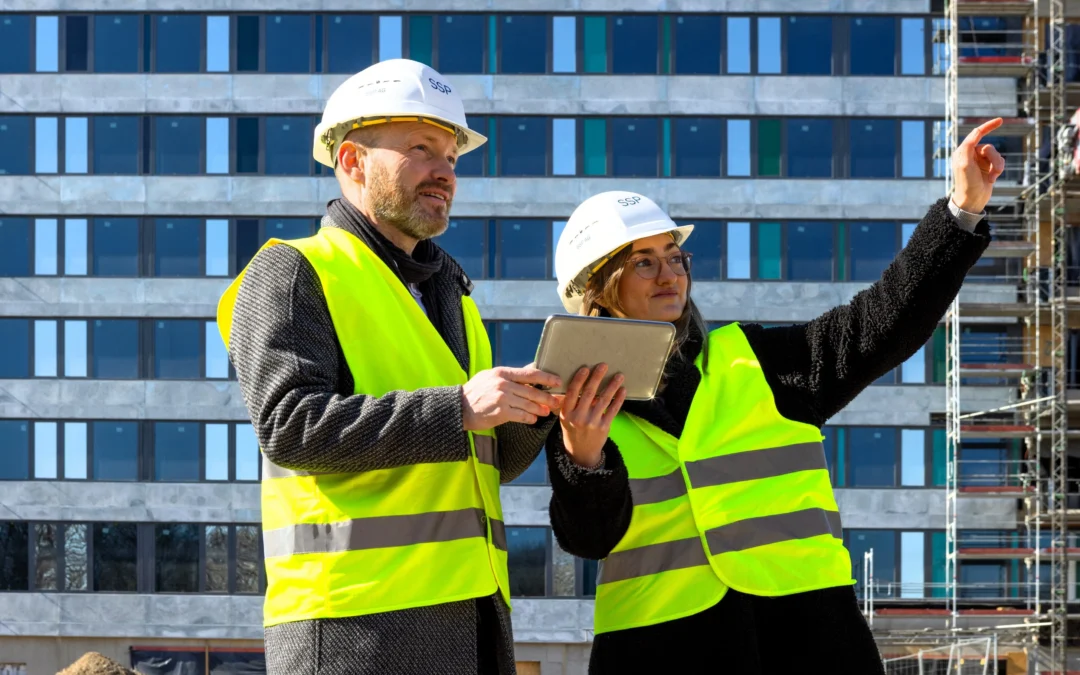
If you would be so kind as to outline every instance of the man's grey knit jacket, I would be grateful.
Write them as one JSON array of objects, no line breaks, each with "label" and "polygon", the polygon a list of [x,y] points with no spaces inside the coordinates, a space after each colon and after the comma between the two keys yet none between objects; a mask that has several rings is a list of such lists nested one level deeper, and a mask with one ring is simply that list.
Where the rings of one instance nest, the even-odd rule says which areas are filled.
[{"label": "man's grey knit jacket", "polygon": [[[461,387],[454,386],[386,394],[379,398],[353,394],[354,385],[334,329],[318,277],[303,255],[290,246],[280,245],[261,252],[253,259],[239,288],[232,331],[230,355],[263,452],[270,461],[288,468],[313,471],[362,472],[413,464],[464,460],[470,451],[463,428]],[[358,617],[286,623],[265,629],[266,662],[270,675],[375,675],[515,673],[510,613],[497,596]],[[424,286],[435,293],[444,340],[467,373],[469,365],[461,298],[471,286],[462,269],[447,254],[443,269]],[[553,416],[534,427],[511,423],[497,428],[502,483],[519,476],[538,454],[553,423]],[[355,223],[335,223],[325,216],[321,224],[357,233]]]}]

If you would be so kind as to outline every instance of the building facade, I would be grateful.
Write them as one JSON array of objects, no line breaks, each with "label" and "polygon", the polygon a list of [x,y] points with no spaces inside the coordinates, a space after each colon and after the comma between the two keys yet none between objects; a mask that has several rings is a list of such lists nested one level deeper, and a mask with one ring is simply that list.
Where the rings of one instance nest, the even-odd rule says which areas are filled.
[{"label": "building facade", "polygon": [[[354,3],[337,0],[203,0],[115,3],[92,0],[8,0],[0,13],[0,478],[0,672],[53,673],[92,649],[149,672],[224,673],[261,661],[261,554],[258,446],[213,317],[221,292],[267,238],[308,236],[339,187],[310,154],[312,134],[327,96],[347,77],[378,60],[404,56],[429,63],[449,78],[488,144],[463,158],[451,226],[438,240],[471,274],[499,365],[531,362],[544,317],[562,310],[555,291],[553,252],[564,222],[576,205],[599,190],[628,189],[648,194],[681,222],[694,222],[694,297],[711,325],[748,320],[776,325],[806,321],[845,301],[877,278],[945,187],[940,125],[945,96],[933,34],[940,11],[927,0],[668,0],[429,0]],[[877,602],[933,607],[944,595],[945,341],[941,330],[914,357],[868,389],[825,427],[826,445],[856,576],[865,587],[863,556],[872,548]],[[596,564],[562,552],[550,533],[544,457],[503,490],[520,672],[584,674],[589,652]],[[966,108],[988,115],[1016,116],[1016,78],[990,76],[962,82]],[[1009,299],[1009,259],[987,256],[961,294],[970,302]],[[1015,505],[997,499],[963,501],[966,524],[991,531],[1015,529]],[[1014,400],[1011,383],[990,379],[964,402],[981,411]],[[1019,327],[1006,320],[966,325],[971,345],[1012,339]],[[1003,587],[1023,581],[1024,567],[1006,562],[965,571]],[[881,617],[874,629],[914,627],[913,619]],[[990,459],[1016,451],[1005,441],[985,448]]]}]

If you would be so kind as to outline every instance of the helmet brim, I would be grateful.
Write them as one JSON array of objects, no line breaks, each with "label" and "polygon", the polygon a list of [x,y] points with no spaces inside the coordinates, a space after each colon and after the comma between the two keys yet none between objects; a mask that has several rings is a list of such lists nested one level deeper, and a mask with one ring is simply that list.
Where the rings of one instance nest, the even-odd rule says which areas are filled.
[{"label": "helmet brim", "polygon": [[[482,146],[487,141],[487,137],[474,130],[462,127],[453,121],[441,116],[429,114],[420,115],[414,112],[404,111],[400,112],[391,112],[379,117],[387,122],[400,121],[413,121],[419,119],[431,120],[439,126],[444,125],[457,131],[464,140],[458,147],[458,153],[459,157]],[[344,128],[350,126],[349,122],[334,124],[320,123],[315,130],[313,146],[313,156],[316,161],[332,169],[336,167],[336,158],[337,150],[340,140],[335,137],[333,145],[329,145],[324,139],[327,132],[342,128],[338,133],[342,137],[350,131],[361,127],[359,120],[351,123],[352,129]]]}]

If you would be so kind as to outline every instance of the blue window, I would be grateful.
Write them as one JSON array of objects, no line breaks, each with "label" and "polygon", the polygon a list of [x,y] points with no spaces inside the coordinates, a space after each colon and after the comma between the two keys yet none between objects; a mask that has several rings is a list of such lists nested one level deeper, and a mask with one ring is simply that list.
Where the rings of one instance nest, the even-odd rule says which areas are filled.
[{"label": "blue window", "polygon": [[781,41],[782,26],[780,18],[766,17],[757,17],[757,34],[758,38],[757,53],[757,73],[762,74],[779,74],[782,70],[782,52]]},{"label": "blue window", "polygon": [[550,221],[532,220],[500,220],[498,224],[498,261],[499,277],[505,279],[541,279],[548,278],[549,261],[548,248],[550,241]]},{"label": "blue window", "polygon": [[266,44],[265,55],[267,73],[306,73],[311,71],[311,60],[312,20],[309,14],[274,14],[265,16]]},{"label": "blue window", "polygon": [[67,16],[65,20],[65,70],[72,72],[86,72],[88,67],[89,18],[85,16]]},{"label": "blue window", "polygon": [[20,15],[4,14],[0,18],[0,73],[27,73],[31,71],[31,58],[30,37],[32,33],[30,17],[26,15]]},{"label": "blue window", "polygon": [[200,481],[200,424],[190,422],[173,423],[165,422],[155,422],[154,427],[154,479],[158,481]]},{"label": "blue window", "polygon": [[549,31],[548,18],[544,15],[515,15],[501,15],[498,20],[501,28],[500,41],[501,53],[500,72],[507,74],[544,74],[547,69],[548,35]]},{"label": "blue window", "polygon": [[833,176],[833,120],[821,119],[787,119],[787,146],[788,176],[802,178],[828,178]]},{"label": "blue window", "polygon": [[236,118],[236,130],[235,171],[240,174],[255,173],[259,172],[259,119],[254,117]]},{"label": "blue window", "polygon": [[794,221],[787,225],[787,279],[793,281],[833,281],[834,242],[834,227],[832,222]]},{"label": "blue window", "polygon": [[31,122],[30,117],[0,116],[0,175],[26,175],[31,173]]},{"label": "blue window", "polygon": [[854,17],[849,19],[850,35],[850,74],[855,75],[893,75],[896,71],[896,19],[892,17]]},{"label": "blue window", "polygon": [[721,37],[723,30],[723,17],[719,15],[680,15],[674,19],[674,74],[720,75],[721,70]]},{"label": "blue window", "polygon": [[93,592],[134,592],[138,589],[137,584],[138,537],[136,524],[97,523],[93,525]]},{"label": "blue window", "polygon": [[693,254],[691,275],[694,280],[721,280],[723,269],[724,227],[720,221],[691,219],[675,221],[680,225],[693,224],[694,228],[692,235],[682,248]]},{"label": "blue window", "polygon": [[657,16],[649,14],[616,14],[612,22],[612,73],[617,74],[656,74],[658,70],[658,43],[659,33]]},{"label": "blue window", "polygon": [[199,592],[200,542],[203,527],[191,524],[160,524],[155,526],[155,554],[154,558],[155,584],[154,591],[161,593],[194,593]]},{"label": "blue window", "polygon": [[154,24],[156,35],[154,41],[155,71],[161,73],[195,73],[200,71],[203,15],[195,14],[174,14],[154,16]]},{"label": "blue window", "polygon": [[265,153],[265,173],[269,175],[309,175],[311,171],[311,117],[288,117],[270,116],[265,119],[266,132]]},{"label": "blue window", "polygon": [[510,592],[512,597],[541,597],[545,595],[547,586],[548,528],[540,527],[506,527]]},{"label": "blue window", "polygon": [[271,219],[266,222],[266,229],[265,236],[260,242],[260,246],[266,241],[271,238],[286,240],[304,238],[313,234],[313,225],[311,219],[303,218],[288,218],[286,219]]},{"label": "blue window", "polygon": [[535,360],[536,351],[543,328],[543,321],[504,321],[497,324],[498,338],[497,365],[519,367],[529,364]]},{"label": "blue window", "polygon": [[[873,577],[875,584],[896,581],[898,555],[896,531],[892,530],[857,530],[851,529],[844,533],[852,560],[853,576],[862,590],[862,586],[866,581],[864,577],[864,554],[873,549]],[[875,587],[875,596],[889,592]]]},{"label": "blue window", "polygon": [[[487,16],[482,14],[455,14],[437,17],[438,27],[437,61],[439,72],[444,74],[459,73],[484,73],[484,56],[485,52]],[[504,36],[518,37],[519,27],[511,23],[504,26]],[[530,34],[524,37],[535,39],[534,35]],[[522,17],[526,24],[528,17]]]},{"label": "blue window", "polygon": [[727,19],[726,50],[727,60],[726,69],[729,74],[749,74],[751,70],[751,19],[747,17],[731,17]]},{"label": "blue window", "polygon": [[613,175],[617,177],[654,177],[658,175],[659,143],[659,120],[655,118],[641,118],[613,117],[611,121]]},{"label": "blue window", "polygon": [[330,15],[326,17],[326,27],[328,43],[328,72],[353,74],[359,72],[374,63],[374,22],[371,15],[357,14],[349,15]]},{"label": "blue window", "polygon": [[851,178],[893,178],[896,174],[897,132],[895,120],[868,119],[851,119],[850,127]]},{"label": "blue window", "polygon": [[204,249],[204,224],[202,220],[190,218],[159,218],[155,220],[154,232],[155,236],[154,247],[154,276],[163,277],[196,277],[202,275],[202,253]]},{"label": "blue window", "polygon": [[926,51],[926,18],[903,18],[901,22],[901,73],[905,75],[925,75]]},{"label": "blue window", "polygon": [[[1000,562],[972,561],[965,561],[958,569],[960,577],[960,597],[967,599],[1000,599],[1006,596],[1005,591],[1007,583],[1008,571],[1005,563]],[[1048,584],[1046,573],[1050,570],[1045,569],[1040,577],[1041,584]],[[986,548],[986,542],[981,545]]]},{"label": "blue window", "polygon": [[[0,464],[0,480],[26,480],[30,477],[29,456],[29,423],[24,420],[0,420],[0,445],[4,450],[4,460]],[[4,560],[0,558],[0,564]]]},{"label": "blue window", "polygon": [[0,218],[0,277],[20,277],[29,276],[30,272],[31,249],[30,244],[30,220],[26,218],[6,218]]},{"label": "blue window", "polygon": [[139,221],[134,218],[94,218],[93,223],[93,244],[91,248],[93,273],[96,276],[134,277],[139,275]]},{"label": "blue window", "polygon": [[0,378],[25,378],[30,376],[30,322],[25,319],[6,319],[0,319],[0,342],[4,347],[0,352]]},{"label": "blue window", "polygon": [[[455,166],[455,175],[460,176],[484,176],[486,153],[487,149],[493,145],[496,139],[489,138],[488,143],[464,155],[460,155]],[[487,130],[489,118],[467,115],[466,120],[470,129]]]},{"label": "blue window", "polygon": [[260,50],[260,20],[258,16],[249,15],[235,16],[236,34],[236,67],[238,72],[251,72],[259,70]]},{"label": "blue window", "polygon": [[0,591],[24,591],[30,588],[29,562],[30,540],[30,525],[26,522],[9,521],[0,524]]},{"label": "blue window", "polygon": [[848,427],[847,457],[850,481],[848,485],[852,487],[892,487],[897,484],[898,462],[897,434],[893,428],[863,427]]},{"label": "blue window", "polygon": [[201,320],[157,320],[154,324],[154,377],[160,379],[203,379],[203,374],[201,364],[204,340],[204,326]]},{"label": "blue window", "polygon": [[795,75],[832,75],[832,17],[791,16],[786,19],[787,23],[787,73]]},{"label": "blue window", "polygon": [[203,118],[191,116],[175,117],[164,116],[155,118],[155,174],[160,175],[195,175],[203,172],[201,158],[204,141],[205,122]]},{"label": "blue window", "polygon": [[139,375],[139,326],[136,320],[121,319],[94,320],[91,335],[91,356],[93,367],[92,376],[101,379],[137,379]]},{"label": "blue window", "polygon": [[849,224],[851,260],[851,281],[877,281],[896,255],[898,243],[896,224],[891,222],[857,222]]},{"label": "blue window", "polygon": [[543,449],[530,466],[509,484],[518,485],[543,485],[547,484],[547,473],[546,452]]},{"label": "blue window", "polygon": [[124,15],[94,15],[94,71],[98,73],[132,73],[139,72],[140,58],[140,16],[133,14]]},{"label": "blue window", "polygon": [[482,279],[486,277],[486,253],[487,221],[482,219],[451,219],[447,230],[434,240],[436,244],[446,251],[463,269],[467,275],[474,279]]},{"label": "blue window", "polygon": [[501,152],[500,174],[506,176],[544,176],[547,171],[548,139],[549,119],[542,117],[501,117],[499,121],[499,148]]},{"label": "blue window", "polygon": [[722,155],[721,150],[722,120],[717,118],[698,118],[676,117],[674,121],[674,175],[681,177],[720,177]]},{"label": "blue window", "polygon": [[137,175],[139,171],[140,133],[140,122],[142,118],[135,116],[92,116],[94,141],[93,145],[93,173],[101,175]]}]

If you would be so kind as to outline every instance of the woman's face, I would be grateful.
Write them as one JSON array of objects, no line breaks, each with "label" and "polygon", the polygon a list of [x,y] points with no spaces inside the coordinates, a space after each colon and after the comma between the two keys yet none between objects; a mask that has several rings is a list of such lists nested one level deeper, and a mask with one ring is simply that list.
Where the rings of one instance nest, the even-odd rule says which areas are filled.
[{"label": "woman's face", "polygon": [[[621,318],[669,322],[674,322],[682,316],[687,300],[689,277],[683,270],[681,252],[669,234],[660,234],[632,242],[630,255],[619,281],[618,298],[623,312],[612,312]],[[672,263],[679,269],[680,274],[673,270]]]}]

